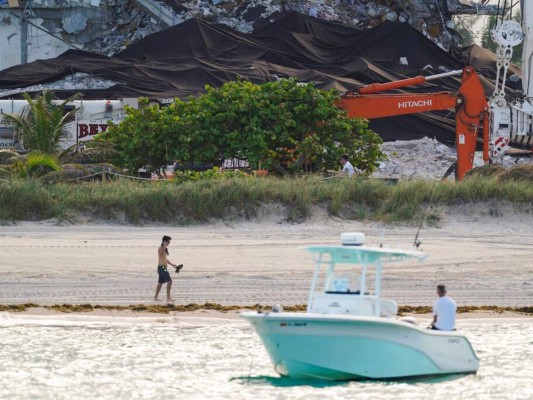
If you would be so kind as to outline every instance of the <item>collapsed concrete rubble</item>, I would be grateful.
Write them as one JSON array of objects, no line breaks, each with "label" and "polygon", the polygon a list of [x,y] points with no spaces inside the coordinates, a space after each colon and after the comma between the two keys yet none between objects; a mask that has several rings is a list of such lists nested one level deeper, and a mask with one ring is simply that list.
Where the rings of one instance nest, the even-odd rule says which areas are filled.
[{"label": "collapsed concrete rubble", "polygon": [[[451,165],[455,162],[457,158],[455,149],[439,142],[435,139],[426,137],[418,140],[402,140],[387,142],[383,144],[382,149],[388,159],[382,162],[377,170],[372,176],[378,178],[403,180],[416,178],[433,179],[440,179],[444,177]],[[498,163],[506,168],[526,163],[530,164],[533,163],[533,158],[529,157],[520,158],[512,157],[506,154]],[[474,166],[479,166],[483,165],[481,153],[477,151]],[[448,179],[454,179],[454,173],[449,175]]]},{"label": "collapsed concrete rubble", "polygon": [[87,89],[97,90],[106,89],[118,84],[118,82],[91,75],[86,73],[77,72],[64,78],[53,82],[28,86],[21,88],[6,90],[0,90],[0,93],[4,98],[26,92],[33,93],[41,92],[46,90],[53,91],[63,91],[67,90],[72,91],[81,91]]},{"label": "collapsed concrete rubble", "polygon": [[[0,0],[0,36],[9,39],[0,56],[0,70],[16,64],[41,58],[52,58],[69,49],[77,49],[110,56],[122,50],[132,43],[149,35],[192,18],[198,18],[208,22],[224,24],[239,31],[249,33],[264,22],[269,22],[277,12],[292,10],[325,20],[338,22],[346,26],[367,29],[375,26],[386,20],[392,21],[407,22],[444,49],[461,44],[461,38],[454,29],[453,16],[463,14],[495,14],[498,8],[488,5],[485,1],[443,0],[426,1],[422,0],[244,0],[132,0],[128,1],[106,0],[69,0],[60,2],[51,0],[34,0],[26,2],[19,0]],[[26,43],[26,50],[18,49]]]},{"label": "collapsed concrete rubble", "polygon": [[[485,1],[437,0],[430,2],[419,0],[196,0],[131,0],[126,2],[113,0],[70,0],[59,2],[51,0],[34,0],[27,2],[16,0],[0,0],[0,36],[8,39],[0,49],[0,69],[39,59],[50,59],[72,48],[109,56],[114,55],[141,39],[168,27],[177,25],[191,18],[198,18],[212,23],[223,24],[242,32],[250,32],[259,26],[272,21],[276,14],[285,10],[292,10],[324,20],[338,22],[345,26],[367,29],[378,25],[386,20],[408,22],[434,43],[445,49],[461,43],[461,38],[453,29],[453,15],[475,12],[480,15],[494,13],[496,7],[487,5]],[[55,82],[23,88],[1,91],[4,97],[23,92],[45,90],[75,90],[107,88],[119,83],[108,79],[99,79],[78,73]],[[26,24],[27,38],[23,38],[23,20]]]}]

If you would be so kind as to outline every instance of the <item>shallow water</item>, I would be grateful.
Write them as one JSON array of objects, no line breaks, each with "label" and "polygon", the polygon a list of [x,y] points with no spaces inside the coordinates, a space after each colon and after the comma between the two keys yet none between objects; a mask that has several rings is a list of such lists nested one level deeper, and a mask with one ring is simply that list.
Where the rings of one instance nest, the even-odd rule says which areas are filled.
[{"label": "shallow water", "polygon": [[11,318],[8,314],[0,315],[0,399],[210,399],[307,399],[344,398],[371,399],[433,399],[446,397],[452,399],[533,399],[533,323],[531,319],[461,321],[461,330],[468,336],[482,362],[477,375],[459,376],[425,380],[386,382],[347,382],[333,383],[280,378],[274,371],[267,354],[257,336],[245,322],[238,320],[167,318],[138,321],[133,319],[107,318],[72,320],[63,319]]}]

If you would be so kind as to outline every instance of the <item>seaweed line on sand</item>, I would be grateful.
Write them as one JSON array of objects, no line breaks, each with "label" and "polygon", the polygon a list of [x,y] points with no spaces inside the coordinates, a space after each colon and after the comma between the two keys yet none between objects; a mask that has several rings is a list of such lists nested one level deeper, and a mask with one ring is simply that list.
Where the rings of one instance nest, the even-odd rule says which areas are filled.
[{"label": "seaweed line on sand", "polygon": [[[258,304],[248,306],[234,305],[223,305],[216,303],[208,303],[200,304],[192,303],[184,305],[174,304],[162,304],[150,305],[142,304],[122,306],[118,305],[65,304],[60,304],[49,306],[42,306],[32,303],[7,305],[0,304],[0,311],[23,312],[33,308],[43,308],[48,310],[66,313],[79,312],[90,312],[98,310],[111,311],[121,311],[144,312],[167,314],[170,312],[187,312],[205,310],[210,310],[217,311],[222,313],[241,310],[253,310],[270,311],[272,307]],[[506,307],[491,305],[484,306],[458,306],[457,313],[466,313],[480,311],[491,311],[499,313],[510,312],[518,313],[526,315],[533,315],[533,306],[511,307]],[[424,314],[432,312],[432,306],[417,306],[401,305],[399,308],[399,316],[405,313]],[[306,305],[285,306],[284,311],[302,312],[306,310]]]}]

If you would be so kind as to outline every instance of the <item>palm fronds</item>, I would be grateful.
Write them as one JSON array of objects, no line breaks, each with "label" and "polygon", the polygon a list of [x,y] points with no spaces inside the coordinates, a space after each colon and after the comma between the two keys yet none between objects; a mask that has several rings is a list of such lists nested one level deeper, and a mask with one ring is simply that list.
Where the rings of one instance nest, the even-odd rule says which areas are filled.
[{"label": "palm fronds", "polygon": [[53,93],[49,91],[43,91],[42,95],[37,95],[33,100],[28,93],[22,94],[27,102],[28,100],[28,105],[21,115],[5,115],[5,119],[11,122],[17,127],[18,137],[24,148],[31,151],[37,151],[48,154],[58,154],[60,146],[60,139],[62,135],[64,125],[74,119],[76,108],[65,113],[65,107],[67,103],[79,98],[79,94],[64,101],[60,104],[53,104]]},{"label": "palm fronds", "polygon": [[13,150],[3,149],[1,150],[0,151],[0,165],[3,165],[10,164],[14,158],[16,158],[20,155],[15,151]]},{"label": "palm fronds", "polygon": [[96,140],[87,141],[74,145],[61,152],[58,157],[61,162],[66,163],[88,164],[103,163],[107,162],[117,155],[118,153],[114,148],[112,143],[100,141],[95,139]]},{"label": "palm fronds", "polygon": [[49,172],[62,170],[55,156],[34,151],[25,155],[14,158],[9,168],[12,170],[14,176],[20,178],[37,178],[47,174]]}]

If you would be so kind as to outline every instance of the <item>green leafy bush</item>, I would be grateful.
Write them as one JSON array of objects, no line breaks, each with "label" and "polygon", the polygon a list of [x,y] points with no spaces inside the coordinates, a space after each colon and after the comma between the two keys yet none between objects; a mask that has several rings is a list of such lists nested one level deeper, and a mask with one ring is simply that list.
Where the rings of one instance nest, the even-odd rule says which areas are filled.
[{"label": "green leafy bush", "polygon": [[381,141],[378,135],[371,131],[366,120],[357,118],[348,118],[344,111],[335,106],[336,90],[322,91],[309,84],[301,84],[292,78],[258,85],[242,80],[226,83],[218,88],[207,87],[204,95],[184,101],[176,99],[168,106],[148,105],[147,101],[142,102],[139,109],[126,108],[127,118],[118,125],[111,124],[106,133],[100,135],[100,139],[113,143],[119,155],[113,162],[133,172],[144,167],[151,172],[160,172],[175,159],[181,164],[205,164],[220,165],[224,159],[247,159],[253,169],[268,169],[282,175],[339,168],[338,162],[341,155],[348,154],[353,165],[362,171],[372,172],[384,156],[380,149]]}]

